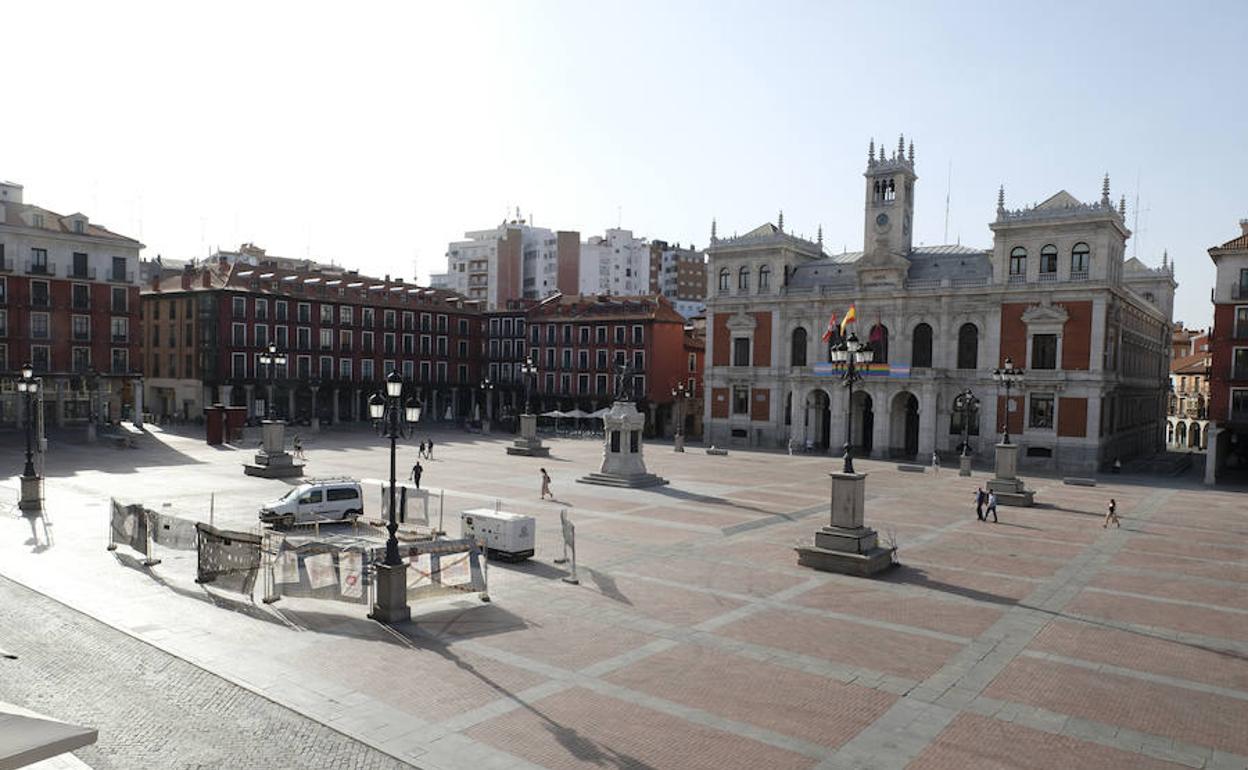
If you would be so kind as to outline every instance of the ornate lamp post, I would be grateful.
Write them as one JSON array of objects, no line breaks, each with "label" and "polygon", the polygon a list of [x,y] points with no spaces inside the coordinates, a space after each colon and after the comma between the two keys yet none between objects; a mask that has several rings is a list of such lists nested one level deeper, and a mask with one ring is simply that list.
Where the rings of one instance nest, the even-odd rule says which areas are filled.
[{"label": "ornate lamp post", "polygon": [[520,373],[524,379],[525,393],[525,414],[532,414],[531,397],[531,378],[535,378],[538,373],[538,369],[531,357],[525,359],[523,363],[520,367]]},{"label": "ornate lamp post", "polygon": [[480,383],[480,388],[485,405],[483,428],[483,432],[488,433],[490,430],[490,424],[492,417],[492,392],[496,386],[492,380],[487,377]]},{"label": "ornate lamp post", "polygon": [[832,363],[845,366],[841,378],[848,393],[846,404],[846,433],[844,449],[844,463],[842,474],[855,474],[852,462],[852,398],[854,384],[862,380],[862,375],[859,369],[859,365],[873,361],[874,354],[869,343],[861,343],[855,333],[851,333],[848,337],[832,347],[830,357]]},{"label": "ornate lamp post", "polygon": [[1011,357],[1007,356],[1004,361],[1004,367],[993,370],[992,376],[999,386],[1004,386],[1005,392],[1005,418],[1002,428],[1004,445],[1010,445],[1010,440],[1008,429],[1010,397],[1010,391],[1013,386],[1021,386],[1024,375],[1024,370],[1015,368]]},{"label": "ornate lamp post", "polygon": [[692,390],[685,382],[680,382],[671,389],[671,394],[674,400],[676,416],[676,422],[674,436],[674,451],[683,453],[685,440],[683,432],[685,415],[684,410],[685,399],[692,396]]},{"label": "ornate lamp post", "polygon": [[33,403],[40,387],[40,381],[34,377],[33,366],[29,363],[22,366],[17,384],[17,392],[25,394],[26,426],[25,437],[26,441],[24,469],[20,480],[21,494],[19,508],[24,511],[37,511],[42,509],[42,480],[36,471],[33,460],[32,435],[35,419]]},{"label": "ornate lamp post", "polygon": [[962,445],[960,455],[960,476],[971,476],[969,448],[969,431],[971,415],[977,412],[979,405],[979,399],[974,396],[972,391],[968,388],[956,396],[953,403],[953,409],[954,413],[961,415],[962,427]]},{"label": "ornate lamp post", "polygon": [[270,342],[265,351],[260,354],[259,362],[267,367],[267,385],[266,420],[273,421],[273,405],[275,378],[275,371],[277,367],[285,367],[288,359],[285,352],[279,351],[275,343]]},{"label": "ornate lamp post", "polygon": [[389,519],[387,525],[388,536],[383,564],[377,567],[377,601],[370,615],[373,619],[388,623],[403,622],[411,618],[406,599],[406,566],[402,561],[398,547],[396,509],[396,439],[408,436],[409,427],[420,419],[421,406],[410,397],[405,404],[401,403],[404,381],[397,371],[390,371],[385,380],[385,394],[375,393],[368,401],[369,414],[383,436],[390,440]]}]

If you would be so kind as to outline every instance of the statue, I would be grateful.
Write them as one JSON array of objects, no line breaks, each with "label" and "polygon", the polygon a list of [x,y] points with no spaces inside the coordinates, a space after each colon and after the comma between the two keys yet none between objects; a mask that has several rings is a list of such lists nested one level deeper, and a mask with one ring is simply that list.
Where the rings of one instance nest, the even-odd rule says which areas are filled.
[{"label": "statue", "polygon": [[635,384],[639,371],[633,366],[623,363],[618,366],[615,374],[614,391],[613,401],[636,401]]}]

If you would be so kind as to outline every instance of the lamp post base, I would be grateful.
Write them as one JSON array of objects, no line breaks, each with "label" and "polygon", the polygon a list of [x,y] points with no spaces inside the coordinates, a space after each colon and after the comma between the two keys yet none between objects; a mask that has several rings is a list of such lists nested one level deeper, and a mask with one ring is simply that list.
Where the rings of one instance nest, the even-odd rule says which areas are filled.
[{"label": "lamp post base", "polygon": [[968,477],[972,475],[971,464],[971,456],[963,454],[959,459],[959,476]]},{"label": "lamp post base", "polygon": [[410,621],[411,617],[410,607],[407,603],[406,584],[407,565],[403,564],[392,566],[382,564],[376,566],[376,600],[369,615],[371,619],[388,624],[396,624]]},{"label": "lamp post base", "polygon": [[674,451],[682,454],[685,450],[685,438],[683,434],[676,434],[674,437]]},{"label": "lamp post base", "polygon": [[22,475],[20,479],[20,491],[19,510],[34,512],[43,510],[43,478],[36,475]]}]

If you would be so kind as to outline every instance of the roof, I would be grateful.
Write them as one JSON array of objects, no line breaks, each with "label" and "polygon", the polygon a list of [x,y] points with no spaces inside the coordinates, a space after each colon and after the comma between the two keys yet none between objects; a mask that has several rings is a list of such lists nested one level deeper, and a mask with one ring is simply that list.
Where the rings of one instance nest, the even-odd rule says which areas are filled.
[{"label": "roof", "polygon": [[538,303],[529,314],[530,321],[558,319],[581,321],[627,320],[648,320],[678,323],[683,327],[686,319],[676,311],[669,300],[661,295],[639,295],[633,296],[605,295],[555,294]]},{"label": "roof", "polygon": [[[910,266],[906,278],[913,280],[928,280],[972,278],[985,278],[991,276],[991,260],[989,251],[958,244],[923,246],[912,249],[909,255]],[[817,286],[853,285],[857,279],[854,264],[863,257],[863,252],[857,251],[828,256],[796,266],[790,274],[788,286],[798,289]]]},{"label": "roof", "polygon": [[[144,246],[139,241],[113,232],[99,225],[87,221],[81,233],[75,232],[73,224],[74,219],[87,220],[84,215],[78,214],[67,216],[30,204],[7,201],[0,204],[0,212],[3,216],[0,224],[15,227],[40,230],[73,235],[79,235],[110,240],[140,248]],[[22,218],[22,214],[42,215],[44,220],[42,228],[34,228]]]},{"label": "roof", "polygon": [[742,235],[729,238],[720,238],[711,244],[711,249],[729,247],[754,246],[788,246],[804,252],[815,254],[822,254],[823,250],[820,244],[801,238],[785,232],[772,223],[768,222],[761,225]]},{"label": "roof", "polygon": [[1170,369],[1171,373],[1176,374],[1188,374],[1203,375],[1209,373],[1210,363],[1210,357],[1208,353],[1199,353],[1181,357],[1172,361]]},{"label": "roof", "polygon": [[1248,249],[1248,232],[1247,232],[1221,245],[1213,248],[1224,249],[1231,249],[1235,250],[1240,249]]}]

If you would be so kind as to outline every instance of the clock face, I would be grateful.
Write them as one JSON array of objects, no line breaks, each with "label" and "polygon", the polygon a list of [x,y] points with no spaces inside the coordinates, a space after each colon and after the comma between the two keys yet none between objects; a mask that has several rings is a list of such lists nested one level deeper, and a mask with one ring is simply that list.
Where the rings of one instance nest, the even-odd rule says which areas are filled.
[{"label": "clock face", "polygon": [[885,213],[880,213],[876,218],[876,223],[877,227],[883,228],[887,226],[889,222],[889,216]]}]

